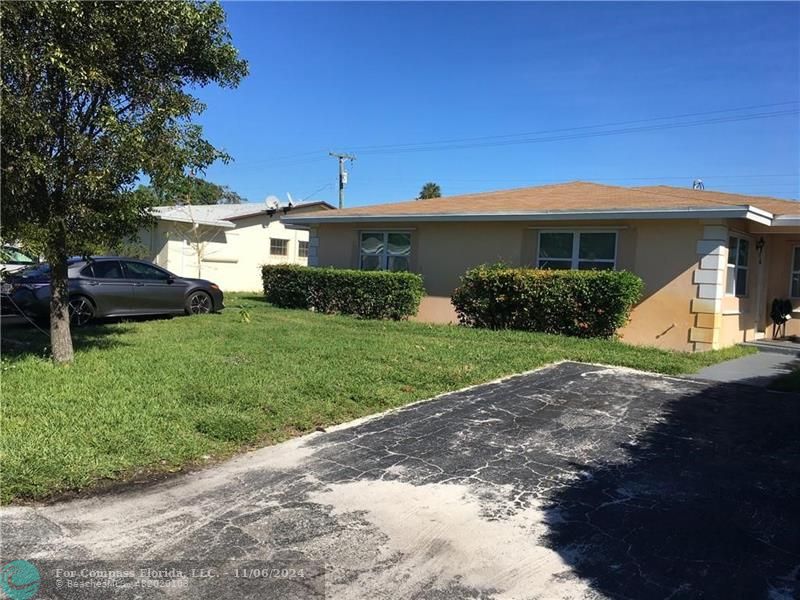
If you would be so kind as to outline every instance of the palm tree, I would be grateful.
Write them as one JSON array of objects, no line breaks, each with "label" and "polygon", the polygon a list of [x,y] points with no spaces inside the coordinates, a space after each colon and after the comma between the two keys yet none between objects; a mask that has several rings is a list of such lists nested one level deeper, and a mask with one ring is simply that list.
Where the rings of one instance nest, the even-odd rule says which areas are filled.
[{"label": "palm tree", "polygon": [[441,197],[441,190],[439,185],[433,182],[425,183],[421,189],[418,199],[422,199],[437,198]]}]

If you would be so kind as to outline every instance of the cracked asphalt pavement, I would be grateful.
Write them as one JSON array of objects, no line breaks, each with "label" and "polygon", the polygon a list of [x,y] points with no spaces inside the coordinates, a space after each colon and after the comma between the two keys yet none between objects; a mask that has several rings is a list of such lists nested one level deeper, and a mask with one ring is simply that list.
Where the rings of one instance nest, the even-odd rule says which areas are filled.
[{"label": "cracked asphalt pavement", "polygon": [[[681,380],[624,369],[563,362],[541,370],[437,397],[396,411],[249,453],[217,466],[145,488],[39,507],[8,507],[2,510],[3,560],[25,559],[42,569],[41,589],[58,598],[317,598],[420,599],[793,598],[800,596],[800,397],[740,385]],[[94,564],[100,560],[115,565],[280,565],[306,568],[303,578],[277,577],[234,581],[230,576],[189,578],[183,588],[55,590],[48,566]]]}]

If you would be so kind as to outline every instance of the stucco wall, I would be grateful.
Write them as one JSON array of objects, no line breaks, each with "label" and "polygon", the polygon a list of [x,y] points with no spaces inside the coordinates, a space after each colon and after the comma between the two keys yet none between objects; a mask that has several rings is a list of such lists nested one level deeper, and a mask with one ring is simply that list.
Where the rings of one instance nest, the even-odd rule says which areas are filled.
[{"label": "stucco wall", "polygon": [[[188,277],[199,277],[213,281],[225,291],[261,291],[260,266],[264,264],[289,263],[307,264],[307,259],[298,256],[298,242],[309,240],[309,230],[285,226],[277,216],[259,215],[234,220],[236,227],[232,229],[200,227],[201,238],[187,231],[189,224],[160,221],[154,229],[140,235],[141,242],[150,248],[150,260],[178,275]],[[288,239],[288,256],[270,256],[270,238]],[[203,239],[204,245],[200,262],[195,248],[188,240]]]},{"label": "stucco wall", "polygon": [[620,334],[623,340],[634,344],[689,351],[694,350],[694,344],[689,337],[689,332],[696,323],[696,317],[691,311],[691,300],[696,297],[696,287],[693,281],[693,274],[698,264],[697,243],[703,237],[703,225],[695,221],[644,221],[631,223],[632,247],[627,251],[632,254],[626,260],[629,270],[642,277],[645,287],[643,300],[633,310],[630,323],[621,330]]},{"label": "stucco wall", "polygon": [[[735,220],[728,224],[728,236],[735,236],[749,241],[748,271],[748,282],[746,295],[741,297],[725,293],[722,300],[722,310],[720,340],[722,347],[756,339],[757,326],[757,306],[760,294],[763,307],[763,290],[765,271],[759,267],[756,243],[759,236],[753,233],[749,221]],[[730,249],[726,246],[725,263],[727,267]],[[723,285],[723,289],[727,290],[727,268],[726,275]]]},{"label": "stucco wall", "polygon": [[[417,319],[435,322],[455,322],[455,315],[449,297],[464,271],[479,264],[503,261],[513,265],[535,265],[537,253],[538,232],[543,229],[554,229],[554,223],[489,222],[485,223],[447,223],[371,224],[367,227],[350,224],[320,224],[317,231],[319,241],[318,265],[345,268],[359,268],[359,231],[403,230],[412,232],[412,252],[411,269],[423,275],[428,296],[423,300]],[[618,231],[617,268],[631,270],[643,278],[646,287],[644,300],[635,308],[631,323],[620,332],[624,340],[630,343],[693,351],[694,343],[689,340],[689,332],[695,325],[695,315],[690,312],[691,300],[696,297],[697,288],[692,279],[698,263],[697,244],[703,237],[704,225],[696,221],[638,221],[557,223],[559,229],[593,229]]]},{"label": "stucco wall", "polygon": [[[772,324],[769,317],[772,301],[777,298],[788,299],[790,292],[790,282],[793,250],[795,246],[800,246],[800,228],[772,228],[746,221],[730,221],[729,226],[730,235],[745,237],[750,241],[750,252],[748,265],[749,279],[747,295],[741,298],[725,294],[722,301],[722,323],[720,340],[723,346],[755,339],[762,334],[766,337],[772,337]],[[800,312],[787,325],[786,331],[788,335],[800,335]],[[764,239],[764,247],[760,257],[756,245],[760,239]],[[796,298],[791,300],[795,309],[800,311],[800,298]]]}]

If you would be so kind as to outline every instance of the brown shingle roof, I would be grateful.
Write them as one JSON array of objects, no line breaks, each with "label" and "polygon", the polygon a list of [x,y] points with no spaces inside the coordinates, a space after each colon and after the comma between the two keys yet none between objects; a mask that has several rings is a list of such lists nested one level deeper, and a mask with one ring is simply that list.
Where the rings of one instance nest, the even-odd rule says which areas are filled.
[{"label": "brown shingle roof", "polygon": [[787,200],[761,196],[753,196],[705,190],[699,191],[662,185],[633,188],[632,189],[652,192],[675,197],[688,198],[699,193],[710,202],[739,206],[744,205],[751,205],[772,213],[776,216],[781,215],[800,215],[800,201]]},{"label": "brown shingle roof", "polygon": [[662,186],[631,188],[576,181],[568,183],[410,201],[349,208],[330,212],[331,216],[340,217],[417,215],[422,216],[468,214],[472,215],[535,212],[594,211],[650,209],[650,210],[716,208],[723,206],[753,206],[778,214],[800,214],[800,202],[789,201],[755,196],[746,196],[707,191],[700,191]]}]

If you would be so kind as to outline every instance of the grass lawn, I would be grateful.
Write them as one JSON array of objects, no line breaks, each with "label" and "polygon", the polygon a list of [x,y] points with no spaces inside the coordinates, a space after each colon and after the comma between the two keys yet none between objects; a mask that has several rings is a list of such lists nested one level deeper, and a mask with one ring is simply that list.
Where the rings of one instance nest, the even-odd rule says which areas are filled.
[{"label": "grass lawn", "polygon": [[[38,499],[104,484],[110,480],[129,480],[177,470],[227,456],[242,448],[274,443],[299,434],[452,390],[564,359],[605,363],[673,374],[691,372],[716,362],[748,353],[740,347],[706,354],[677,353],[627,346],[621,343],[509,331],[498,332],[404,322],[375,322],[271,308],[254,295],[230,295],[224,314],[97,325],[76,332],[76,360],[70,367],[55,367],[46,356],[47,337],[33,329],[9,328],[3,332],[1,469],[2,501]],[[238,306],[248,307],[252,322],[242,322]]]}]

